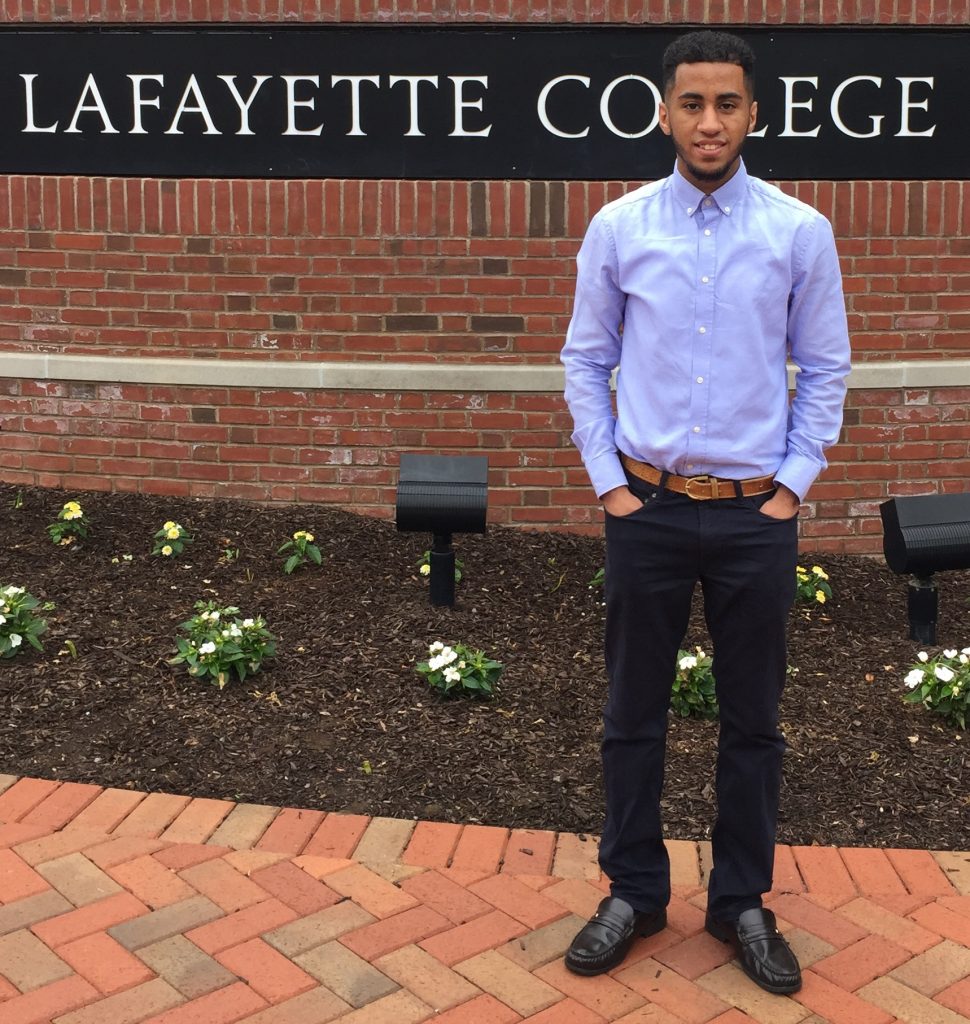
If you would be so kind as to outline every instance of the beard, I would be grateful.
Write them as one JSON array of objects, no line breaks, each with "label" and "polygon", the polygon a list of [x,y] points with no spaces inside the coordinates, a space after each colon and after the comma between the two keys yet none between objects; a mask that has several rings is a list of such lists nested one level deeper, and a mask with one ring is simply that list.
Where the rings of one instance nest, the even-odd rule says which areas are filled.
[{"label": "beard", "polygon": [[684,147],[679,144],[675,143],[675,151],[685,167],[696,181],[701,181],[709,183],[714,183],[724,180],[736,167],[744,145],[743,140],[725,162],[722,166],[714,168],[706,168],[700,167],[691,162]]}]

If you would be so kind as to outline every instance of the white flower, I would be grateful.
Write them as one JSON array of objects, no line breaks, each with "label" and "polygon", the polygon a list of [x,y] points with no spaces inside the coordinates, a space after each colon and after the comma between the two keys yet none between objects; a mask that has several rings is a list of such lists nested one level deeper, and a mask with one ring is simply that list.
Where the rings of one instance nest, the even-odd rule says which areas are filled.
[{"label": "white flower", "polygon": [[234,623],[228,631],[228,635],[233,638],[241,637],[243,631]]},{"label": "white flower", "polygon": [[944,682],[951,682],[955,677],[955,673],[945,666],[936,666],[934,670],[935,677]]},{"label": "white flower", "polygon": [[212,621],[218,621],[220,617],[220,611],[213,611],[209,614]]},{"label": "white flower", "polygon": [[960,663],[965,665],[970,663],[970,658],[967,654],[961,653],[959,656]]},{"label": "white flower", "polygon": [[444,644],[439,641],[434,641],[429,647],[429,653],[435,654],[444,649]]},{"label": "white flower", "polygon": [[461,673],[455,668],[450,667],[446,668],[444,673],[445,679],[449,682],[458,682],[461,678]]},{"label": "white flower", "polygon": [[920,651],[917,656],[919,661],[925,663],[929,660],[928,655],[925,651]]},{"label": "white flower", "polygon": [[920,684],[923,679],[925,674],[923,670],[916,668],[914,668],[904,679],[905,684],[908,688],[913,689]]},{"label": "white flower", "polygon": [[965,655],[970,655],[970,647],[965,647],[967,648],[962,649],[961,653]]},{"label": "white flower", "polygon": [[440,656],[443,665],[447,665],[456,660],[458,654],[450,647],[447,646],[442,649]]},{"label": "white flower", "polygon": [[242,627],[248,629],[254,627],[254,620],[251,618],[245,618],[242,623]]},{"label": "white flower", "polygon": [[958,653],[956,649],[945,649],[943,652],[944,657],[951,659],[956,657]]},{"label": "white flower", "polygon": [[216,649],[215,643],[211,641],[207,641],[199,647],[199,653],[202,655],[214,653]]},{"label": "white flower", "polygon": [[696,667],[698,662],[696,656],[688,655],[682,658],[681,658],[678,664],[681,671],[685,671]]},{"label": "white flower", "polygon": [[22,641],[22,636],[16,633],[12,633],[9,638],[10,640],[11,647],[17,647],[21,645]]},{"label": "white flower", "polygon": [[4,624],[7,621],[5,616],[2,614],[0,614],[0,625]]},{"label": "white flower", "polygon": [[428,662],[428,666],[431,671],[436,671],[441,668],[443,663],[440,658],[441,657],[436,655],[429,658]]},{"label": "white flower", "polygon": [[16,596],[20,594],[24,593],[24,588],[10,585],[2,592],[9,597]]},{"label": "white flower", "polygon": [[462,669],[466,667],[466,662],[463,660],[459,660],[458,665],[458,669]]}]

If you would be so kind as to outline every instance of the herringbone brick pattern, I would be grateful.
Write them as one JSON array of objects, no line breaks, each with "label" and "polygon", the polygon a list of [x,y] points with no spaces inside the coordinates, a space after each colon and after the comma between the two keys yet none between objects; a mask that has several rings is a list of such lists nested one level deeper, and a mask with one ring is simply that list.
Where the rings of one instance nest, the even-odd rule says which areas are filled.
[{"label": "herringbone brick pattern", "polygon": [[414,822],[103,789],[93,786],[0,775],[0,1020],[7,1024],[416,1024],[434,1019],[445,1024],[707,1024],[819,1024],[960,1024],[970,1019],[970,853],[779,846],[774,889],[767,900],[803,964],[805,986],[792,998],[768,995],[752,984],[735,965],[728,949],[703,932],[708,846],[684,841],[669,842],[675,890],[665,931],[638,942],[625,962],[608,976],[581,979],[564,970],[561,954],[608,887],[597,868],[595,837],[480,826]]}]

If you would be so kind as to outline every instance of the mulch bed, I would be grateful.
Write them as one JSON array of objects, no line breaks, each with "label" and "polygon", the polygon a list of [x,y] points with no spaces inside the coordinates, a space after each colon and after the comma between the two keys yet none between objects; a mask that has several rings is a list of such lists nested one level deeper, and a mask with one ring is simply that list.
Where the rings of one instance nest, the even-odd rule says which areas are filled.
[{"label": "mulch bed", "polygon": [[[397,533],[390,523],[320,506],[280,507],[126,494],[78,494],[0,485],[0,584],[22,585],[40,599],[53,601],[43,655],[32,651],[0,663],[0,771],[104,785],[377,815],[597,833],[601,827],[600,713],[605,696],[600,593],[588,585],[604,558],[600,539],[498,528],[457,540],[464,571],[454,608],[433,608],[416,565],[430,538]],[[787,742],[779,842],[962,850],[970,833],[967,760],[970,740],[923,709],[902,702],[902,680],[920,646],[908,639],[905,582],[874,558],[806,555],[807,564],[822,563],[830,575],[835,598],[824,606],[792,610],[789,662],[795,667],[781,709]],[[263,673],[221,691],[168,664],[178,627],[199,599],[238,605],[246,615],[263,615],[278,640],[278,653]],[[715,811],[712,785],[717,723],[671,718],[664,807],[670,838],[708,839]],[[434,639],[480,647],[507,666],[493,700],[440,699],[413,670]],[[949,646],[970,645],[970,572],[942,574],[939,640]],[[93,529],[87,541],[66,548],[53,545],[44,530],[68,498],[79,498]],[[315,533],[324,562],[284,576],[278,548],[297,528]],[[183,524],[196,539],[176,561],[151,556],[152,536],[168,518]],[[698,604],[685,646],[708,643]],[[223,557],[227,547],[241,551],[234,561]]]}]

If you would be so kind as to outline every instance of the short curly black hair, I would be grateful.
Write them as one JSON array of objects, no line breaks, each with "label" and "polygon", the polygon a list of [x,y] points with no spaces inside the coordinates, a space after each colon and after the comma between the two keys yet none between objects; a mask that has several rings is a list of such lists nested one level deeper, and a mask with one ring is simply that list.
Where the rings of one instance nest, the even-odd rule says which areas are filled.
[{"label": "short curly black hair", "polygon": [[673,84],[679,64],[708,62],[736,64],[742,68],[745,83],[750,96],[754,95],[754,76],[755,56],[750,46],[741,38],[733,34],[711,30],[699,30],[680,36],[667,46],[663,55],[662,68],[663,90],[665,95]]}]

